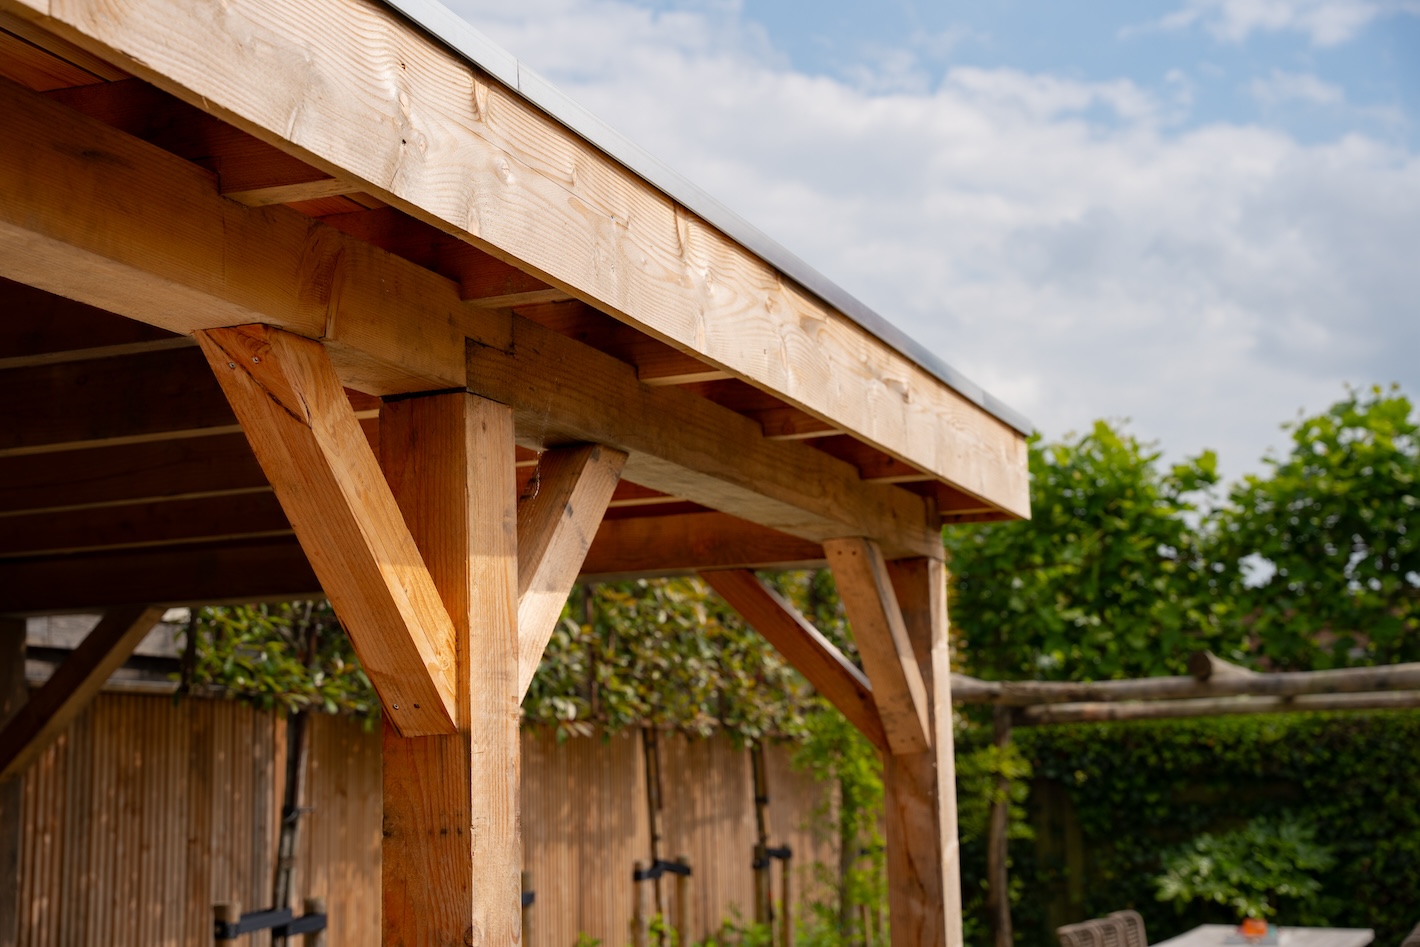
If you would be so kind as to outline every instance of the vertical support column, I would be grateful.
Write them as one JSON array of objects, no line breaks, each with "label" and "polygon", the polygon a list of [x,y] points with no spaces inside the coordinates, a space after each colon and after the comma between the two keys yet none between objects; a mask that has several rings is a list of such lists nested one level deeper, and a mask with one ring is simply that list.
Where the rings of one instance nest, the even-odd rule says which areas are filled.
[{"label": "vertical support column", "polygon": [[386,721],[384,727],[383,942],[388,945],[472,945],[476,947],[516,947],[521,941],[521,839],[518,803],[519,763],[517,508],[512,413],[507,407],[459,392],[386,403],[381,413],[380,452],[385,475],[457,632],[457,734],[404,738]]},{"label": "vertical support column", "polygon": [[[19,872],[21,820],[22,775],[16,775],[0,783],[0,947],[11,947],[18,943],[19,899]],[[25,676],[26,621],[22,618],[0,618],[0,730],[5,726],[27,701],[28,693]]]},{"label": "vertical support column", "polygon": [[889,572],[929,701],[928,720],[932,731],[930,750],[907,754],[884,754],[885,813],[892,947],[961,947],[963,942],[959,853],[955,783],[945,563],[935,559],[919,558],[889,563]]}]

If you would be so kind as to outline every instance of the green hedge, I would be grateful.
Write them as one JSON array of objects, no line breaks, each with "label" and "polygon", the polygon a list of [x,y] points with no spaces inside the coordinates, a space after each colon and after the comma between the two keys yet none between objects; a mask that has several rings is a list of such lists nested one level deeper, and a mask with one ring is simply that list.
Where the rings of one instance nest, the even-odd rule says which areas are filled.
[{"label": "green hedge", "polygon": [[[1312,905],[1281,905],[1278,922],[1375,928],[1377,947],[1395,946],[1420,919],[1420,713],[1402,712],[1242,717],[1209,720],[1077,725],[1016,730],[1016,740],[1034,768],[1030,808],[1035,840],[1011,843],[1012,872],[1020,895],[1014,910],[1018,943],[1032,947],[1054,945],[1054,925],[1131,907],[1143,914],[1152,943],[1206,923],[1237,922],[1223,908],[1196,906],[1182,912],[1156,900],[1152,882],[1164,851],[1204,832],[1238,829],[1254,816],[1291,814],[1317,823],[1319,841],[1331,847],[1338,861],[1322,878],[1323,892]],[[968,883],[985,866],[979,839],[963,853]]]}]

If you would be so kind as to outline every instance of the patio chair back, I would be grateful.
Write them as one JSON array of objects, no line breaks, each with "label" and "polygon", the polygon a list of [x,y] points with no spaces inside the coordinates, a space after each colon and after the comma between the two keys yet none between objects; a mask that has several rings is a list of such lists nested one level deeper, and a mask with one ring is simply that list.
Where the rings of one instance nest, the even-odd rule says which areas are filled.
[{"label": "patio chair back", "polygon": [[1420,947],[1420,924],[1417,924],[1410,932],[1401,943],[1401,947]]},{"label": "patio chair back", "polygon": [[1062,947],[1148,947],[1143,920],[1137,912],[1127,910],[1113,913],[1105,917],[1063,926],[1056,930]]}]

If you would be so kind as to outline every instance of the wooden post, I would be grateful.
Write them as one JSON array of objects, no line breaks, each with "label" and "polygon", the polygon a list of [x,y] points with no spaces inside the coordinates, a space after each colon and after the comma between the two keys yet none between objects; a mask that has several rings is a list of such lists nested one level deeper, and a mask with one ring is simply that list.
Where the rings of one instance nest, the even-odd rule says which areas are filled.
[{"label": "wooden post", "polygon": [[[1013,939],[1009,894],[1008,857],[1009,799],[1010,782],[1005,776],[997,776],[989,818],[987,852],[987,906],[995,947],[1011,947]],[[999,706],[994,709],[994,746],[1002,751],[1009,745],[1011,737],[1011,709]]]},{"label": "wooden post", "polygon": [[[327,914],[326,900],[318,898],[306,898],[303,902],[303,914],[307,915],[314,914]],[[303,947],[325,947],[326,941],[326,931],[322,930],[303,934]]]},{"label": "wooden post", "polygon": [[383,927],[385,944],[519,945],[522,854],[518,812],[519,754],[516,515],[516,491],[512,416],[506,407],[457,392],[385,403],[381,416],[381,467],[456,630],[457,734],[403,738],[386,717],[384,735]]},{"label": "wooden post", "polygon": [[[20,853],[22,781],[18,777],[0,783],[0,947],[11,947],[18,943],[19,911],[19,863]],[[22,618],[0,618],[0,731],[17,714],[28,698],[25,671],[26,621]]]},{"label": "wooden post", "polygon": [[[531,945],[533,941],[531,916],[533,905],[524,903],[520,898],[523,945]],[[534,891],[530,872],[524,870],[520,875],[521,892]]]},{"label": "wooden post", "polygon": [[[675,926],[678,947],[691,947],[693,934],[690,900],[691,892],[691,878],[683,873],[677,873],[675,880]],[[678,855],[675,860],[676,864],[688,868],[690,863],[687,855]]]},{"label": "wooden post", "polygon": [[927,718],[931,732],[931,747],[921,752],[884,755],[886,850],[889,890],[891,945],[897,947],[959,947],[963,944],[960,875],[957,828],[945,566],[941,560],[921,558],[892,562],[888,568],[892,588],[905,625],[915,667],[919,669],[928,703]]},{"label": "wooden post", "polygon": [[768,852],[768,829],[766,815],[768,794],[762,743],[755,741],[750,748],[756,829],[756,842],[754,850],[754,890],[755,894],[754,917],[756,923],[768,925],[773,920],[771,862]]},{"label": "wooden post", "polygon": [[794,934],[792,900],[792,855],[781,860],[781,874],[780,925],[780,947],[794,947]]},{"label": "wooden post", "polygon": [[649,893],[648,883],[640,877],[651,868],[646,860],[636,860],[634,864],[633,887],[633,908],[632,929],[633,947],[649,947],[649,928],[651,911],[648,897]]}]

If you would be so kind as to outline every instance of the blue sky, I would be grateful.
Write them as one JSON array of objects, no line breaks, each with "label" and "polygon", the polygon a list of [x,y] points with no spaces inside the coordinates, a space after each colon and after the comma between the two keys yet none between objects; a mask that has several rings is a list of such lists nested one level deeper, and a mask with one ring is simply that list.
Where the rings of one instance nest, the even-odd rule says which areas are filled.
[{"label": "blue sky", "polygon": [[617,128],[686,175],[1035,422],[1048,437],[1086,429],[1098,417],[1119,420],[1175,457],[1215,448],[1228,476],[1258,469],[1264,451],[1284,445],[1281,422],[1323,409],[1353,385],[1399,383],[1414,399],[1420,385],[1420,0],[1170,0],[1163,2],[933,4],[904,0],[859,4],[827,0],[447,0],[457,13]]},{"label": "blue sky", "polygon": [[[882,68],[884,62],[912,60],[912,79],[935,86],[951,66],[1005,67],[1099,82],[1124,77],[1166,99],[1188,98],[1176,117],[1182,126],[1216,121],[1265,123],[1312,141],[1359,128],[1414,144],[1417,135],[1412,119],[1420,102],[1420,19],[1399,5],[1333,4],[1336,12],[1326,18],[1326,4],[1255,4],[1229,16],[1225,4],[1194,5],[1096,0],[1089,3],[1028,2],[1024,0],[964,3],[883,0],[870,4],[831,0],[748,0],[742,7],[744,19],[762,25],[771,44],[799,71],[852,79],[855,68]],[[1315,79],[1301,90],[1312,97],[1278,99],[1276,75]],[[1295,13],[1268,11],[1300,6]]]}]

